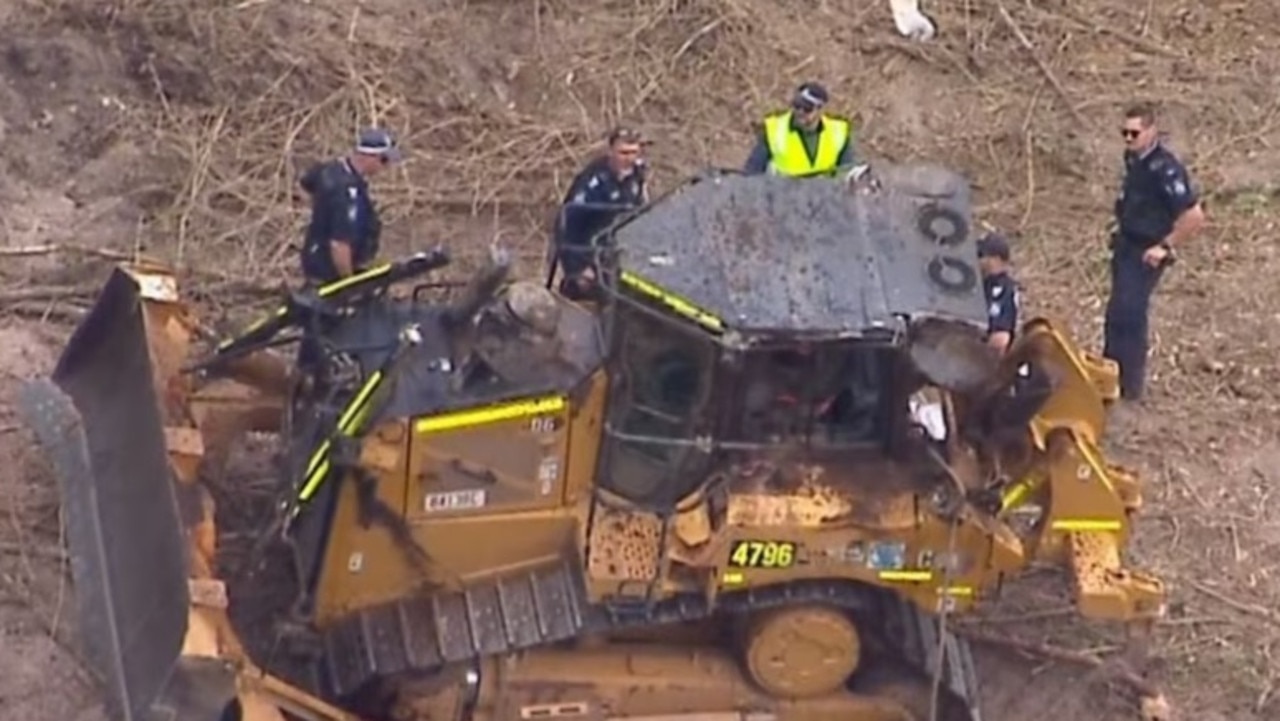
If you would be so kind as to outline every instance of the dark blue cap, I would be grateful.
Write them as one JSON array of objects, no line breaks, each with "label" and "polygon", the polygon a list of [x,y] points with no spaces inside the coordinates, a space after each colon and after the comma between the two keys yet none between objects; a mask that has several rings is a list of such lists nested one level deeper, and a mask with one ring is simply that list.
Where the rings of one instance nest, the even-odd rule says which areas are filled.
[{"label": "dark blue cap", "polygon": [[829,94],[825,87],[815,82],[806,82],[797,88],[792,104],[794,108],[807,110],[821,108],[829,102]]},{"label": "dark blue cap", "polygon": [[357,139],[356,152],[361,154],[379,156],[384,158],[389,162],[397,162],[402,158],[402,154],[390,132],[381,128],[371,127],[360,131]]},{"label": "dark blue cap", "polygon": [[1011,252],[1008,240],[1001,234],[997,232],[988,232],[977,241],[977,250],[979,257],[996,257],[1006,261],[1010,259]]}]

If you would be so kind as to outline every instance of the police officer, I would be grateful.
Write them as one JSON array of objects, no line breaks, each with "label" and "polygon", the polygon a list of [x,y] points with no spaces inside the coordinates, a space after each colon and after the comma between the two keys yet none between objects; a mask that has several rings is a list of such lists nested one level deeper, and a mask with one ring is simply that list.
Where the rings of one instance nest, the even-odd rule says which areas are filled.
[{"label": "police officer", "polygon": [[607,135],[607,151],[588,162],[573,180],[562,202],[555,226],[556,257],[563,272],[559,291],[568,298],[578,300],[592,297],[597,288],[596,271],[590,251],[594,237],[622,213],[648,203],[647,164],[642,155],[642,135],[632,128],[616,127]]},{"label": "police officer", "polygon": [[[1019,321],[1021,289],[1010,270],[1011,252],[1008,238],[997,231],[990,231],[978,240],[978,253],[988,314],[987,344],[1001,356],[1007,354],[1017,333]],[[1044,405],[1053,393],[1051,377],[1039,363],[1024,359],[1017,367],[1007,386],[980,413],[990,439],[998,444],[1025,433],[1026,426]]]},{"label": "police officer", "polygon": [[301,178],[300,185],[312,200],[312,213],[301,255],[302,272],[310,284],[323,285],[353,274],[366,267],[378,254],[381,225],[377,210],[369,195],[367,180],[402,157],[392,134],[383,129],[369,128],[359,133],[354,151],[347,156],[312,166]]},{"label": "police officer", "polygon": [[988,344],[1003,355],[1008,349],[1016,332],[1020,307],[1018,284],[1009,272],[1010,248],[1008,241],[1001,233],[989,232],[978,240],[977,246],[980,266],[983,277],[984,294],[988,305]]},{"label": "police officer", "polygon": [[796,90],[789,110],[770,115],[765,118],[755,146],[744,166],[744,172],[750,174],[772,173],[787,176],[817,175],[831,173],[839,167],[851,166],[855,163],[850,121],[823,113],[823,108],[828,104],[829,96],[825,87],[813,82],[806,82]]},{"label": "police officer", "polygon": [[1126,110],[1121,133],[1125,143],[1123,184],[1115,206],[1117,228],[1111,239],[1111,288],[1105,316],[1104,355],[1119,364],[1121,399],[1139,401],[1143,395],[1148,347],[1148,321],[1151,298],[1166,266],[1172,262],[1175,249],[1197,232],[1204,224],[1204,213],[1185,166],[1161,143],[1153,107],[1146,105],[1136,105]]}]

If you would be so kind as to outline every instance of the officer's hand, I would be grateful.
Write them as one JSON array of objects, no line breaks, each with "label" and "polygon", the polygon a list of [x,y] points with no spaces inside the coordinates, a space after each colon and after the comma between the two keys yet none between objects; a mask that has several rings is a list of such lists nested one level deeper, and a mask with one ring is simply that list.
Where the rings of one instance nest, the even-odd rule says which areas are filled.
[{"label": "officer's hand", "polygon": [[1169,255],[1170,251],[1162,245],[1156,245],[1147,249],[1143,255],[1143,262],[1150,267],[1155,268],[1159,267]]}]

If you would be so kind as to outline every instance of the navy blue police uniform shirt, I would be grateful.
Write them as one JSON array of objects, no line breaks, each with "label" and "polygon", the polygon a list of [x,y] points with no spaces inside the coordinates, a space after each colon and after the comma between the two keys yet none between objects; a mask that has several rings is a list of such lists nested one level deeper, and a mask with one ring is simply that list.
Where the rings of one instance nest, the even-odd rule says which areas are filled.
[{"label": "navy blue police uniform shirt", "polygon": [[360,269],[374,259],[378,253],[381,224],[376,208],[369,195],[367,181],[352,168],[345,158],[314,165],[300,180],[301,187],[312,197],[312,216],[306,232],[302,262],[304,273],[310,278],[326,283],[337,278],[338,274],[332,260],[330,243],[335,240],[345,240],[350,243],[354,269]]},{"label": "navy blue police uniform shirt", "polygon": [[983,278],[984,292],[988,306],[988,334],[1007,332],[1012,335],[1016,332],[1020,305],[1018,284],[1008,273],[1000,273]]},{"label": "navy blue police uniform shirt", "polygon": [[1124,157],[1125,174],[1115,210],[1120,238],[1126,243],[1143,250],[1162,242],[1172,230],[1178,215],[1196,205],[1199,199],[1184,165],[1161,143],[1156,143],[1146,154],[1140,155],[1127,150]]},{"label": "navy blue police uniform shirt", "polygon": [[[617,215],[627,209],[638,207],[644,203],[647,166],[642,159],[637,161],[633,172],[620,180],[609,166],[607,157],[601,156],[587,164],[574,179],[563,200],[561,213],[557,219],[557,238],[561,247],[578,248],[590,247],[593,236],[608,226]],[[569,251],[560,253],[561,266],[568,275],[577,274],[592,264],[590,253]],[[582,207],[586,204],[607,204],[626,207],[608,208]]]}]

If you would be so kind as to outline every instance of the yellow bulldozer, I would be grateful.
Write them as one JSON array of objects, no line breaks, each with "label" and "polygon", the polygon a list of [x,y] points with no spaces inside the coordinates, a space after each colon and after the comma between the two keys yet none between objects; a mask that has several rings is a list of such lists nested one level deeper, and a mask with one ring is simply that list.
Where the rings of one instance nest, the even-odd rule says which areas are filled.
[{"label": "yellow bulldozer", "polygon": [[[591,248],[602,291],[592,303],[570,301],[540,282],[512,280],[502,251],[457,289],[426,277],[450,261],[442,250],[380,265],[327,286],[298,290],[244,333],[218,343],[180,296],[174,275],[159,265],[120,264],[69,341],[53,374],[24,388],[20,404],[60,478],[85,650],[102,677],[108,707],[122,721],[538,721],[555,719],[677,721],[981,721],[976,674],[967,645],[946,626],[1034,565],[1056,564],[1071,576],[1083,616],[1146,623],[1164,613],[1163,585],[1121,560],[1142,495],[1134,473],[1106,461],[1100,444],[1117,379],[1113,364],[1083,351],[1045,318],[1026,322],[1003,358],[983,343],[987,317],[973,236],[969,187],[959,174],[933,165],[887,165],[856,181],[708,173],[612,223]],[[257,545],[287,549],[290,565],[236,580],[225,576],[222,535],[247,481],[225,475],[226,459],[248,433],[271,434],[281,459]],[[279,634],[237,624],[236,603],[282,583],[291,593],[263,610]],[[290,342],[306,348],[296,359],[279,353]],[[215,504],[211,478],[231,491]]]}]

